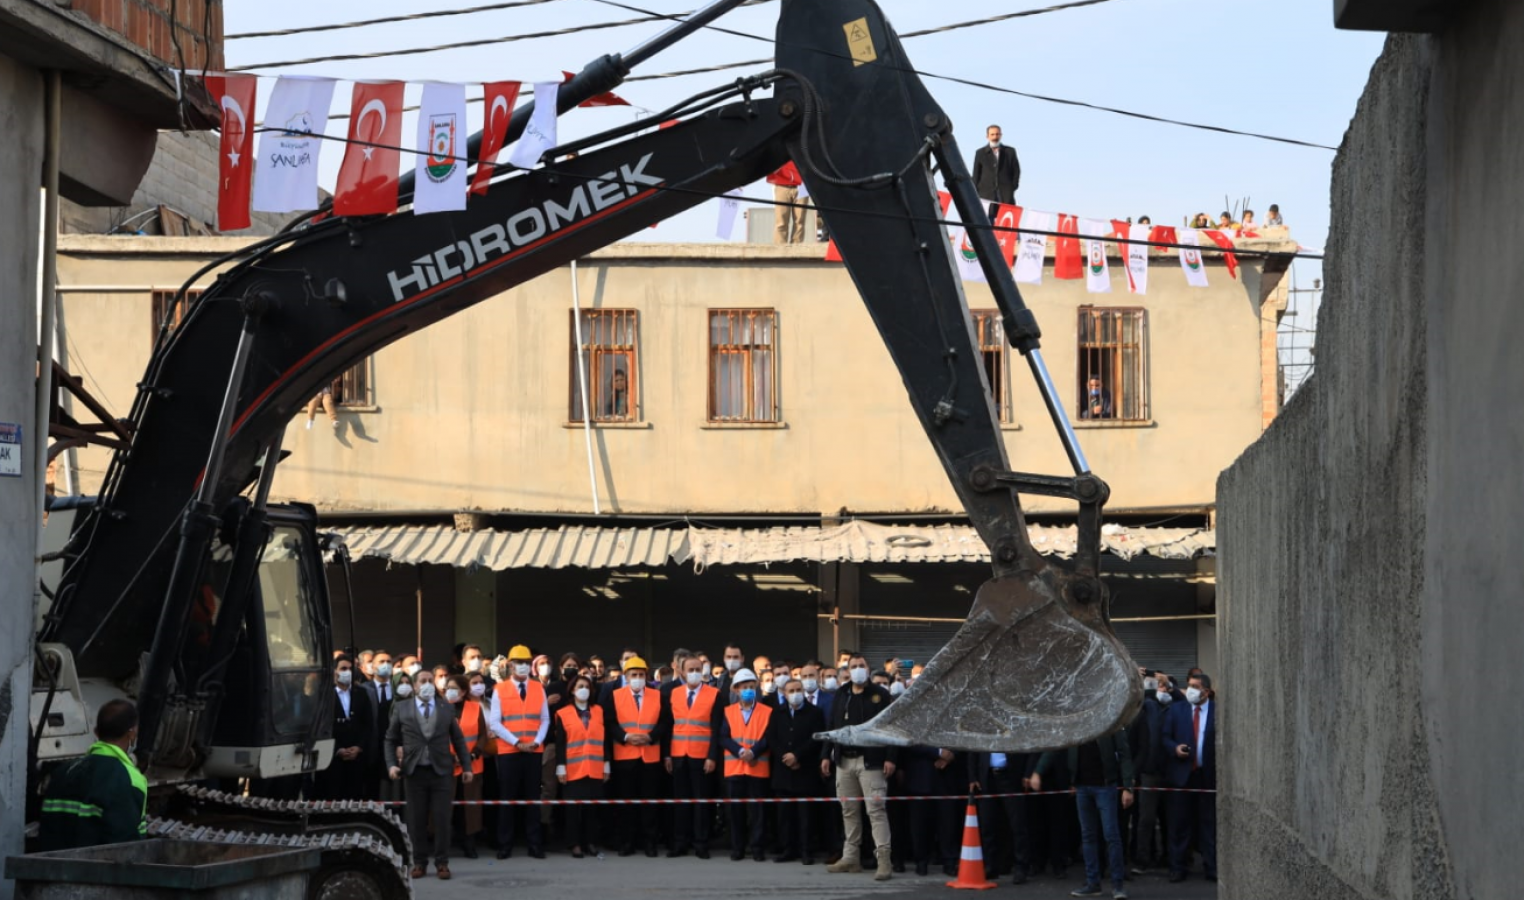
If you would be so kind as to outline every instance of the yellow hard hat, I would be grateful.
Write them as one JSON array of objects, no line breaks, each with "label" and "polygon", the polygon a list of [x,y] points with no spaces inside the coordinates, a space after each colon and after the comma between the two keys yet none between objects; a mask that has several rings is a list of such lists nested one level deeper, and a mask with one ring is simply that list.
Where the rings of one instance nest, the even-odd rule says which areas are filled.
[{"label": "yellow hard hat", "polygon": [[518,660],[529,661],[534,656],[526,645],[515,645],[510,651],[508,655],[509,660],[514,661]]},{"label": "yellow hard hat", "polygon": [[633,669],[648,669],[647,663],[641,658],[637,656],[630,658],[623,663],[623,671],[627,672]]}]

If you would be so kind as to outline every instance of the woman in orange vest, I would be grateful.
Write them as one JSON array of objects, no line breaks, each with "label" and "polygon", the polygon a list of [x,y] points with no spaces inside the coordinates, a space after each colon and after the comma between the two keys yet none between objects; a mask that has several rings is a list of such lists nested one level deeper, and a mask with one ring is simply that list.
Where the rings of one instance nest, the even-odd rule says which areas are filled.
[{"label": "woman in orange vest", "polygon": [[[725,707],[719,742],[724,752],[724,772],[728,798],[735,800],[767,797],[771,772],[767,736],[772,709],[768,704],[757,704],[757,676],[748,669],[740,669],[733,678],[734,701]],[[760,862],[766,859],[763,844],[764,813],[762,803],[731,803],[730,808],[732,847],[731,860],[742,860],[749,845],[754,860]]]},{"label": "woman in orange vest", "polygon": [[[479,673],[469,678],[456,674],[448,677],[445,698],[455,712],[471,755],[472,782],[466,783],[461,780],[463,769],[457,764],[454,771],[456,782],[455,799],[469,804],[454,807],[454,833],[458,836],[464,857],[474,859],[478,857],[476,844],[483,829],[482,806],[476,805],[483,798],[484,744],[493,737],[486,725],[486,716],[481,702],[485,686]],[[482,685],[482,693],[473,693],[473,682]]]},{"label": "woman in orange vest", "polygon": [[[604,783],[609,779],[611,770],[607,754],[607,732],[604,722],[604,710],[591,702],[592,682],[586,675],[577,675],[569,682],[572,701],[561,708],[554,717],[553,735],[557,780],[563,786],[562,795],[565,800],[601,800],[604,796]],[[566,808],[566,833],[574,859],[585,855],[602,856],[594,841],[599,831],[598,807],[571,805]]]}]

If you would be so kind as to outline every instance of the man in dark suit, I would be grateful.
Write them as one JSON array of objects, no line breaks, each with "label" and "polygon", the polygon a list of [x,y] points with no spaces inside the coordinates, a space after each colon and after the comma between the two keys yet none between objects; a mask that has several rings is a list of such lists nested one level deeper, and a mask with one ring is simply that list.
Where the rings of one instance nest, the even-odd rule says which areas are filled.
[{"label": "man in dark suit", "polygon": [[334,756],[327,769],[316,774],[314,783],[317,798],[329,800],[365,800],[369,794],[367,773],[378,750],[375,716],[369,694],[362,688],[354,685],[355,668],[349,655],[341,655],[334,662],[335,705]]},{"label": "man in dark suit", "polygon": [[[1185,704],[1172,704],[1166,709],[1160,744],[1165,753],[1164,782],[1169,787],[1216,791],[1215,751],[1216,737],[1216,709],[1209,676],[1200,674],[1189,677]],[[1193,837],[1197,839],[1207,880],[1216,881],[1215,793],[1169,793],[1166,803],[1170,858],[1170,882],[1184,881],[1186,875],[1189,851]]]},{"label": "man in dark suit", "polygon": [[1014,204],[1014,196],[1020,182],[1020,165],[1015,149],[1001,144],[1002,131],[999,125],[991,125],[987,130],[988,144],[975,152],[972,170],[972,176],[978,196],[991,204],[990,211],[991,222],[996,218],[995,203]]},{"label": "man in dark suit", "polygon": [[[813,735],[826,730],[826,720],[821,710],[806,701],[802,680],[788,679],[783,686],[784,705],[774,712],[770,720],[768,742],[772,755],[771,778],[773,794],[778,797],[803,798],[819,796],[821,744]],[[783,851],[774,861],[780,863],[801,860],[803,865],[813,865],[815,861],[811,848],[812,803],[806,802],[779,804],[778,815]]]},{"label": "man in dark suit", "polygon": [[[1032,801],[1018,796],[979,799],[979,807],[987,875],[997,878],[997,873],[1007,870],[1013,872],[1013,884],[1024,884],[1029,876],[1032,856],[1027,827],[1028,814],[1024,806]],[[1008,794],[1021,794],[1036,762],[1036,754],[1012,754],[984,752],[969,754],[969,789],[971,793]],[[1011,838],[1010,866],[1006,866],[1006,857],[991,839],[996,833],[998,810],[1007,822]]]},{"label": "man in dark suit", "polygon": [[[431,814],[434,826],[433,851],[437,875],[442,881],[451,878],[448,862],[451,834],[451,806],[454,793],[453,771],[457,761],[462,765],[462,781],[468,783],[473,779],[470,751],[452,706],[436,695],[432,671],[420,670],[414,678],[414,696],[396,705],[387,730],[384,752],[391,780],[404,780],[407,828],[414,850],[413,879],[422,878],[426,873],[429,841],[428,830]],[[398,747],[403,751],[400,765],[395,764]]]},{"label": "man in dark suit", "polygon": [[[391,708],[396,696],[392,686],[393,664],[391,654],[385,650],[376,650],[372,658],[373,676],[360,686],[368,696],[375,714],[375,753],[371,753],[368,761],[369,779],[369,789],[365,799],[383,799],[381,795],[391,783],[387,775],[388,766],[380,751],[389,722]],[[384,799],[397,799],[389,796]]]}]

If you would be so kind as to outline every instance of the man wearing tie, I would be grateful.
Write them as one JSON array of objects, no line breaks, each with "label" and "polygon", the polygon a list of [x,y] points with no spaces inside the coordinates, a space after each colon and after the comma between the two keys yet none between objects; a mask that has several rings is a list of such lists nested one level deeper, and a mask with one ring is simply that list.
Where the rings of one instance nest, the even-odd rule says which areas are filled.
[{"label": "man wearing tie", "polygon": [[[612,745],[612,782],[615,799],[660,799],[662,786],[662,707],[659,689],[646,687],[648,667],[642,657],[630,656],[623,662],[625,685],[615,690],[603,709]],[[640,804],[619,807],[619,856],[632,856],[641,845],[648,857],[657,857],[659,818],[656,805]]]},{"label": "man wearing tie", "polygon": [[[1205,673],[1189,677],[1185,704],[1171,704],[1167,709],[1160,742],[1167,755],[1164,777],[1167,787],[1212,791],[1216,789],[1215,753],[1216,735],[1216,711],[1210,679]],[[1198,840],[1207,881],[1216,881],[1215,793],[1169,793],[1166,804],[1169,835],[1170,883],[1186,879],[1188,856],[1193,837]]]},{"label": "man wearing tie", "polygon": [[361,687],[369,696],[375,715],[375,745],[378,751],[371,755],[368,765],[371,775],[367,799],[400,800],[400,784],[392,782],[387,776],[388,762],[382,758],[379,749],[384,740],[395,695],[392,685],[393,664],[391,655],[386,650],[376,650],[372,658],[372,676]]},{"label": "man wearing tie", "polygon": [[[678,668],[682,681],[666,693],[660,732],[666,737],[665,769],[673,777],[673,796],[679,800],[706,800],[712,796],[711,786],[719,755],[717,739],[724,708],[715,687],[703,684],[704,661],[689,653],[679,661]],[[685,856],[691,847],[698,858],[710,858],[708,846],[712,808],[709,804],[695,803],[690,806],[677,806],[673,822],[673,845],[667,855],[671,858]]]},{"label": "man wearing tie", "polygon": [[996,219],[996,203],[1011,205],[1015,203],[1014,194],[1019,187],[1020,173],[1019,161],[1015,149],[1001,144],[1002,131],[999,125],[991,125],[987,130],[988,145],[976,150],[972,170],[972,176],[978,196],[991,204],[989,212],[991,222]]},{"label": "man wearing tie", "polygon": [[[806,798],[818,795],[820,782],[819,770],[821,744],[813,735],[826,730],[826,721],[820,710],[806,701],[803,683],[798,679],[786,679],[782,692],[784,703],[770,718],[768,740],[773,762],[771,769],[771,786],[775,797]],[[780,863],[800,860],[805,865],[813,865],[810,822],[814,804],[806,802],[779,805],[778,815],[783,851],[774,861]]]},{"label": "man wearing tie", "polygon": [[330,800],[365,800],[369,794],[367,773],[378,750],[374,711],[368,693],[352,683],[356,672],[350,656],[340,655],[334,663],[334,679],[336,699],[333,735],[335,746],[334,757],[328,768],[315,776],[314,792],[319,798]]},{"label": "man wearing tie", "polygon": [[[416,674],[414,699],[397,706],[388,726],[384,747],[384,758],[390,763],[389,775],[392,780],[404,780],[407,828],[413,846],[414,864],[411,874],[414,879],[425,877],[429,854],[429,823],[432,816],[434,830],[432,852],[438,877],[444,881],[451,877],[448,862],[451,833],[451,807],[454,791],[454,769],[457,762],[463,765],[462,780],[469,783],[473,778],[470,768],[470,751],[451,707],[436,696],[432,671],[421,671]],[[396,763],[398,747],[403,751],[400,764]]]},{"label": "man wearing tie", "polygon": [[[499,800],[541,800],[542,767],[545,741],[551,722],[547,695],[542,683],[530,677],[531,652],[527,646],[517,644],[509,652],[511,676],[494,687],[487,725],[497,738],[497,759]],[[498,859],[507,859],[512,853],[518,809],[508,806],[498,811]],[[533,858],[544,859],[541,819],[537,808],[523,807],[528,854]]]}]

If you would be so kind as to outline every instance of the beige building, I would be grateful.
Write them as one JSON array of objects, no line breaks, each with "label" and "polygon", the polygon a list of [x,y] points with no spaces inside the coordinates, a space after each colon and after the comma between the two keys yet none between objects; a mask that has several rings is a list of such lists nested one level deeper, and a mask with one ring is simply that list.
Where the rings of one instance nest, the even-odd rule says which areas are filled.
[{"label": "beige building", "polygon": [[[357,645],[422,643],[434,658],[459,639],[497,646],[526,639],[543,649],[613,652],[626,642],[663,656],[673,645],[699,645],[716,656],[733,634],[770,651],[799,656],[850,645],[924,659],[959,621],[989,567],[905,395],[900,379],[843,267],[821,260],[821,246],[620,244],[584,259],[575,273],[565,267],[382,350],[344,378],[337,423],[294,421],[273,494],[318,505],[360,556]],[[1043,328],[1046,358],[1076,418],[1088,375],[1101,376],[1109,416],[1076,422],[1093,469],[1111,484],[1110,520],[1126,531],[1108,537],[1116,617],[1160,620],[1118,625],[1142,663],[1175,666],[1214,659],[1215,633],[1210,616],[1212,520],[1216,478],[1277,412],[1276,325],[1285,305],[1282,261],[1243,260],[1237,279],[1208,259],[1210,288],[1188,288],[1174,255],[1155,257],[1147,295],[1132,295],[1114,256],[1111,294],[1087,294],[1084,281],[1046,281],[1023,289]],[[161,295],[237,239],[69,238],[63,242],[60,279],[73,371],[89,374],[115,410],[126,410],[147,359]],[[1064,473],[1067,463],[1022,359],[1004,345],[987,287],[970,283],[968,293],[1012,466],[1022,471]],[[1025,501],[1048,546],[1062,546],[1074,511],[1062,502],[1033,496]],[[88,494],[106,465],[104,452],[79,451],[66,468]],[[1284,239],[1253,242],[1266,250],[1294,250]],[[584,380],[593,423],[582,422]]]}]

